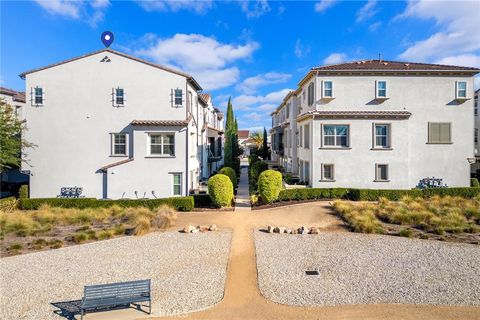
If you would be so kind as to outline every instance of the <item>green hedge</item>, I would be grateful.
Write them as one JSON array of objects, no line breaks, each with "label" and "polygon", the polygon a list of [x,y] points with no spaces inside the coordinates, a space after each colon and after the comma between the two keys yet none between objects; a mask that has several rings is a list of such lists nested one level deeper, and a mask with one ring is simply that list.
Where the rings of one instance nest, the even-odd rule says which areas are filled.
[{"label": "green hedge", "polygon": [[22,185],[19,190],[19,199],[25,199],[29,198],[29,190],[28,185]]},{"label": "green hedge", "polygon": [[256,161],[258,162],[254,162],[250,167],[250,178],[255,181],[258,181],[258,178],[260,174],[264,171],[268,169],[268,163],[267,163],[264,161]]},{"label": "green hedge", "polygon": [[279,194],[282,189],[282,175],[280,172],[273,170],[264,170],[260,175],[258,181],[258,187],[259,193],[262,199],[266,203],[272,203],[278,199]]},{"label": "green hedge", "polygon": [[233,185],[229,177],[223,174],[216,174],[208,180],[208,192],[215,206],[220,207],[231,207],[234,195],[233,190]]},{"label": "green hedge", "polygon": [[473,187],[480,187],[480,183],[478,179],[476,178],[471,178],[470,181],[471,182],[470,186]]},{"label": "green hedge", "polygon": [[324,199],[344,199],[348,198],[349,190],[345,188],[300,188],[296,189],[288,189],[280,191],[277,201],[305,200]]},{"label": "green hedge", "polygon": [[208,194],[194,194],[196,195],[192,195],[192,196],[194,200],[194,207],[197,208],[208,208],[214,205],[212,200]]},{"label": "green hedge", "polygon": [[146,207],[152,209],[154,209],[162,205],[166,204],[179,211],[191,211],[194,207],[194,198],[190,196],[186,197],[177,197],[157,199],[151,199],[125,200],[121,199],[117,200],[103,200],[92,198],[45,198],[23,199],[21,201],[21,208],[25,210],[34,210],[38,209],[45,204],[53,207],[74,208],[82,209],[87,208],[103,208],[110,207],[114,205],[117,205],[121,207]]},{"label": "green hedge", "polygon": [[227,175],[230,179],[233,185],[234,189],[237,188],[238,182],[237,175],[235,169],[234,169],[230,167],[224,167],[218,171],[221,174]]},{"label": "green hedge", "polygon": [[436,188],[422,189],[400,190],[387,190],[365,189],[350,189],[348,198],[355,201],[377,201],[381,197],[383,197],[393,201],[398,201],[404,196],[428,198],[436,195],[443,196],[457,196],[467,198],[472,198],[480,194],[480,187],[465,187],[463,188]]}]

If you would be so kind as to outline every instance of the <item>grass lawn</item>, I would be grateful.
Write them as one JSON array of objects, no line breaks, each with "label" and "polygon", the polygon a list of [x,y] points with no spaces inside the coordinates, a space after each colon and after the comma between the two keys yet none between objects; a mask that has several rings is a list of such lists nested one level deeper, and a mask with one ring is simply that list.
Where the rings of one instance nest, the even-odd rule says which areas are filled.
[{"label": "grass lawn", "polygon": [[142,235],[154,230],[164,229],[174,225],[177,216],[173,209],[165,205],[153,210],[141,207],[135,208],[123,208],[115,205],[109,208],[76,209],[51,207],[44,205],[38,210],[25,211],[5,206],[0,209],[0,241],[1,255],[5,256],[47,249],[53,249],[86,242],[108,239],[113,237],[127,235]]},{"label": "grass lawn", "polygon": [[443,197],[435,196],[429,199],[404,197],[399,201],[392,201],[382,198],[377,202],[361,203],[355,203],[343,201],[334,201],[334,210],[342,217],[353,231],[364,233],[380,233],[419,238],[445,240],[474,243],[480,243],[480,196],[470,199],[447,196]]}]

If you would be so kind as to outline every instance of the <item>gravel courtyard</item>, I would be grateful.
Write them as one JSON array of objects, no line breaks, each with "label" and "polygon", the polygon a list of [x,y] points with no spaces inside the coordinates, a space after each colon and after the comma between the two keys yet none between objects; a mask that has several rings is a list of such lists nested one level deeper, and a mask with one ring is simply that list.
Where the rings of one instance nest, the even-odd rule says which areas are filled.
[{"label": "gravel courtyard", "polygon": [[223,298],[228,257],[230,248],[231,232],[223,231],[192,234],[185,234],[173,231],[162,233],[153,233],[140,237],[126,237],[66,248],[11,257],[0,259],[1,280],[0,319],[65,319],[53,313],[55,309],[50,303],[55,302],[82,299],[84,285],[152,278],[152,314],[160,316],[184,313],[202,309],[212,306]]},{"label": "gravel courtyard", "polygon": [[[304,235],[270,234],[259,231],[254,232],[256,250],[259,286],[262,293],[266,298],[281,304],[305,306],[329,306],[351,304],[388,304],[395,303],[410,304],[457,305],[480,306],[480,246],[386,236],[329,232],[318,235]],[[319,275],[306,275],[305,270],[319,269]]]}]

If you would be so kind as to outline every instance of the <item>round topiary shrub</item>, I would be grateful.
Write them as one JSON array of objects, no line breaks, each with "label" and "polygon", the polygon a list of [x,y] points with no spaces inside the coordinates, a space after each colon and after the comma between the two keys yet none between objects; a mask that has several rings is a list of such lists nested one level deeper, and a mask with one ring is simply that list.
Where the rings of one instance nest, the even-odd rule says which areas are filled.
[{"label": "round topiary shrub", "polygon": [[266,162],[262,161],[256,161],[258,162],[254,162],[250,168],[250,178],[255,181],[258,181],[259,175],[264,171],[268,169],[268,165]]},{"label": "round topiary shrub", "polygon": [[278,199],[279,194],[282,189],[282,175],[280,172],[273,170],[266,170],[261,173],[258,180],[258,190],[263,201],[267,203],[272,203]]},{"label": "round topiary shrub", "polygon": [[234,194],[233,191],[233,185],[230,179],[227,175],[221,174],[216,174],[208,180],[208,192],[215,206],[220,207],[230,207],[232,203]]},{"label": "round topiary shrub", "polygon": [[238,184],[237,176],[236,172],[233,168],[229,167],[224,167],[218,172],[221,174],[227,175],[230,179],[232,183],[234,188],[236,188]]}]

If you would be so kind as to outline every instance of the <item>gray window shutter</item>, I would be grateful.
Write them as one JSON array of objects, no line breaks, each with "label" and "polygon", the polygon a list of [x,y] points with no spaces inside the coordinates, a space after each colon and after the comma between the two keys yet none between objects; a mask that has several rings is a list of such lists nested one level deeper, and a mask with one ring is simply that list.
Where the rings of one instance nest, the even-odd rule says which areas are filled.
[{"label": "gray window shutter", "polygon": [[449,123],[443,123],[439,125],[440,129],[440,142],[444,143],[448,143],[451,142],[451,131],[450,133],[451,124]]}]

